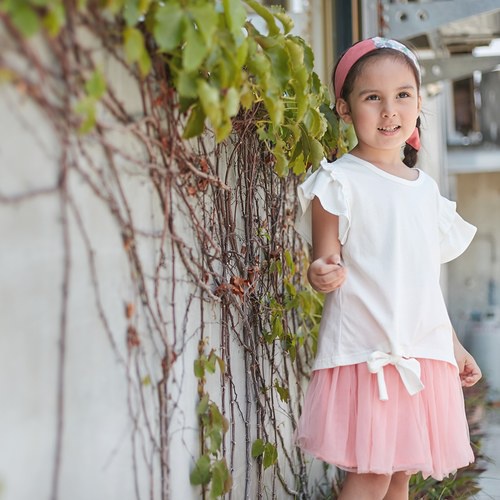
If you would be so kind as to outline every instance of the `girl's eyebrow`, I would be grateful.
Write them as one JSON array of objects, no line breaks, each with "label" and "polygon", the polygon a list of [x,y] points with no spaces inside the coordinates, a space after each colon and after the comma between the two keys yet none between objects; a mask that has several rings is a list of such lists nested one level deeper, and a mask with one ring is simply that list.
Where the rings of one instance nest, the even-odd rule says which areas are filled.
[{"label": "girl's eyebrow", "polygon": [[[416,90],[416,86],[412,84],[405,84],[395,89],[393,89],[397,92],[399,92],[405,90]],[[382,90],[378,89],[364,89],[359,92],[358,96],[362,96],[368,94],[378,93]]]}]

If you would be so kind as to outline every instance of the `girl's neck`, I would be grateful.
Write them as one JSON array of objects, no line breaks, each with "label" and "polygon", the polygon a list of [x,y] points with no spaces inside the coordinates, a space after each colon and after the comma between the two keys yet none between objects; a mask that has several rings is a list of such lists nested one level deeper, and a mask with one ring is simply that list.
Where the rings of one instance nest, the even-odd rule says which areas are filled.
[{"label": "girl's neck", "polygon": [[360,148],[359,145],[350,150],[350,154],[370,163],[376,167],[386,172],[412,181],[418,177],[418,172],[410,168],[402,162],[400,150],[371,150],[369,151],[364,148]]}]

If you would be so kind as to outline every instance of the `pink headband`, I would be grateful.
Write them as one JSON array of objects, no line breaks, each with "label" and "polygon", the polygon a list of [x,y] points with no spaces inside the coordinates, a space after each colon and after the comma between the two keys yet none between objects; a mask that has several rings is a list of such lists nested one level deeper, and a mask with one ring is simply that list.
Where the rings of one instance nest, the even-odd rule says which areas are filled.
[{"label": "pink headband", "polygon": [[[361,41],[355,44],[346,51],[336,66],[334,77],[334,86],[335,96],[337,100],[341,97],[342,90],[346,79],[349,72],[356,62],[368,53],[378,49],[389,48],[403,53],[412,63],[417,71],[419,79],[419,83],[421,83],[421,73],[419,64],[414,53],[404,45],[394,40],[378,37],[375,37]],[[420,141],[417,127],[406,142],[418,151],[420,147]]]}]

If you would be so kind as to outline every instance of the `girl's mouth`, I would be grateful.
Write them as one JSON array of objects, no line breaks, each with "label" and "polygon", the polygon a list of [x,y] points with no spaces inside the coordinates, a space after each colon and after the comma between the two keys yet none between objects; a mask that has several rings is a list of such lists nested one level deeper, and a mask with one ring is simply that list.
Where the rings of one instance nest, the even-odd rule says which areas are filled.
[{"label": "girl's mouth", "polygon": [[402,128],[398,125],[394,125],[396,126],[383,127],[379,127],[378,130],[384,132],[394,132],[399,129]]}]

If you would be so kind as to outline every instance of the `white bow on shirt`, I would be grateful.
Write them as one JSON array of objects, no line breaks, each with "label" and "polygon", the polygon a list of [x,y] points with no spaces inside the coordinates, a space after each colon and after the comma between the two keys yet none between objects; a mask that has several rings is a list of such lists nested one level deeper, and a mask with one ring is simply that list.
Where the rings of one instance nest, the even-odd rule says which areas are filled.
[{"label": "white bow on shirt", "polygon": [[405,358],[399,355],[390,354],[379,351],[375,351],[371,355],[367,362],[368,368],[371,373],[377,374],[377,378],[379,393],[379,399],[383,401],[388,400],[388,394],[384,374],[384,366],[391,364],[395,366],[398,371],[403,382],[408,392],[412,396],[424,388],[424,386],[420,378],[421,371],[419,362],[413,358]]}]

